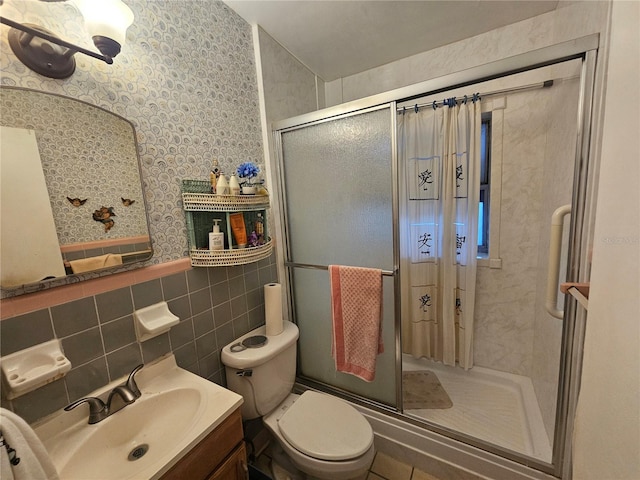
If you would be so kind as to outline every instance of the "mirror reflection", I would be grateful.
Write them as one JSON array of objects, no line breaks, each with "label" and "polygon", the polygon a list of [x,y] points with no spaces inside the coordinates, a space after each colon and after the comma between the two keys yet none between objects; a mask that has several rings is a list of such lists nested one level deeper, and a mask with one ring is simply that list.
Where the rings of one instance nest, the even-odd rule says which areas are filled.
[{"label": "mirror reflection", "polygon": [[65,276],[116,267],[148,259],[152,253],[133,125],[125,119],[93,105],[57,95],[19,88],[1,87],[0,92],[1,195],[0,212],[1,286],[4,294],[6,290]]}]

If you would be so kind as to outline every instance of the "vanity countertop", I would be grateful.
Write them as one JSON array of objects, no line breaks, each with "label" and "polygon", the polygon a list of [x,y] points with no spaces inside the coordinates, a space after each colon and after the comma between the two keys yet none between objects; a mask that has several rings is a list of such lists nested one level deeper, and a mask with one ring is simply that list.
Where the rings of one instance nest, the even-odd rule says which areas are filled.
[{"label": "vanity countertop", "polygon": [[[153,364],[145,366],[135,377],[142,396],[133,403],[94,425],[88,425],[88,407],[82,406],[68,412],[61,410],[34,425],[35,432],[45,445],[62,480],[97,478],[102,480],[117,479],[158,479],[195,446],[241,406],[243,400],[241,396],[177,366],[173,355],[169,354]],[[127,377],[113,382],[90,395],[102,398]]]}]

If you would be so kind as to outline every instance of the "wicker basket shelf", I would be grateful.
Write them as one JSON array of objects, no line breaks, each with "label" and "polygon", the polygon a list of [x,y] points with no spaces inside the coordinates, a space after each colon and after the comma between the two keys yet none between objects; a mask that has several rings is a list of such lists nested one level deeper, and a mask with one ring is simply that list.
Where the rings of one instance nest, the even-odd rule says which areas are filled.
[{"label": "wicker basket shelf", "polygon": [[251,210],[257,210],[269,208],[269,196],[261,195],[217,195],[197,193],[182,193],[184,210],[189,211],[212,211],[231,212]]},{"label": "wicker basket shelf", "polygon": [[209,211],[232,212],[252,210],[257,210],[269,208],[269,195],[219,195],[210,193],[210,182],[199,180],[182,180],[182,187],[183,208],[187,211]]},{"label": "wicker basket shelf", "polygon": [[255,262],[271,256],[273,243],[270,238],[265,244],[257,247],[250,247],[239,249],[228,249],[219,251],[202,249],[193,249],[190,251],[191,265],[197,267],[226,266],[242,265]]},{"label": "wicker basket shelf", "polygon": [[[195,267],[208,267],[241,265],[255,262],[271,256],[273,241],[268,237],[266,217],[266,211],[269,207],[269,195],[215,195],[210,193],[210,182],[198,180],[182,180],[182,187],[183,209],[185,210],[191,265]],[[220,229],[225,235],[225,245],[234,245],[229,218],[231,212],[243,212],[244,221],[250,225],[262,216],[265,244],[256,247],[238,248],[230,248],[223,250],[211,250],[204,248],[208,243],[207,237],[212,227],[212,219],[221,219]],[[221,212],[223,217],[217,216],[216,212]]]}]

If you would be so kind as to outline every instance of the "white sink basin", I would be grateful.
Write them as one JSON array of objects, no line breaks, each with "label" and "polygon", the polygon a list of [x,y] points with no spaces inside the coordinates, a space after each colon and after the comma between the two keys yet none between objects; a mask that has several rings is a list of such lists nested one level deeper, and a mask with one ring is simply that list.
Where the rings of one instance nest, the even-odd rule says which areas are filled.
[{"label": "white sink basin", "polygon": [[[157,479],[242,404],[242,397],[213,383],[177,367],[174,357],[170,355],[154,365],[144,367],[135,377],[142,394],[138,400],[93,426],[88,424],[88,407],[81,406],[69,412],[61,411],[33,428],[46,447],[58,471],[61,480]],[[123,381],[124,377],[89,396],[101,396]]]}]

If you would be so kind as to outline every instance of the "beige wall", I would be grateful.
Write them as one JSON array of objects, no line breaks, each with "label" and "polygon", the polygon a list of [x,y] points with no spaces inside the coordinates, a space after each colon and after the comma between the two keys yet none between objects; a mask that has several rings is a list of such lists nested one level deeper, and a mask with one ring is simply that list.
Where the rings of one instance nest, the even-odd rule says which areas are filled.
[{"label": "beige wall", "polygon": [[256,48],[260,56],[261,77],[260,81],[264,92],[265,115],[268,123],[307,113],[322,107],[317,96],[316,81],[321,82],[321,90],[324,94],[323,82],[312,72],[278,43],[260,27],[256,27],[253,34],[259,37],[259,49]]},{"label": "beige wall", "polygon": [[[276,182],[276,157],[273,145],[272,124],[277,121],[311,112],[324,107],[325,88],[324,81],[318,77],[259,26],[253,25],[253,38],[258,78],[258,87],[263,140],[266,163],[266,174],[273,198],[279,198],[279,186]],[[276,239],[283,231],[280,219],[280,204],[273,202],[271,232],[278,232]],[[279,278],[285,278],[283,242],[276,242],[276,253],[279,260]],[[284,316],[288,315],[285,304]]]},{"label": "beige wall", "polygon": [[418,54],[363,72],[326,83],[326,105],[330,106],[417,83],[474,67],[595,33],[603,32],[608,10],[608,1],[582,1],[568,4],[551,12],[484,33],[468,39]]},{"label": "beige wall", "polygon": [[604,122],[591,282],[591,289],[584,354],[583,375],[574,436],[574,480],[637,480],[640,476],[640,203],[640,137],[640,60],[639,47],[640,3],[633,1],[613,1],[611,40],[606,91]]}]

